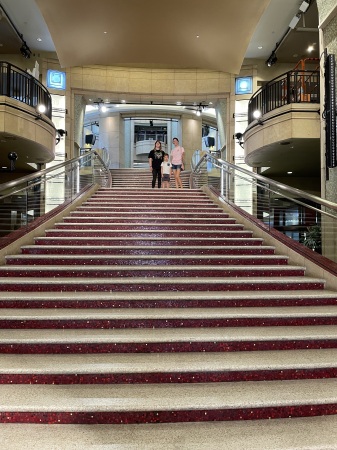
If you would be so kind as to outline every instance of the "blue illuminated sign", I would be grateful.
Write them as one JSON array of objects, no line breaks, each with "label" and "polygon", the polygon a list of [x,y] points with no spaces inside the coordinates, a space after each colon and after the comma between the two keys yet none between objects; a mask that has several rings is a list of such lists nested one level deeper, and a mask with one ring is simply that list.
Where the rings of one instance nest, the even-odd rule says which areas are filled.
[{"label": "blue illuminated sign", "polygon": [[47,87],[49,88],[61,90],[65,90],[66,88],[66,76],[65,72],[62,72],[54,70],[48,70],[47,73]]},{"label": "blue illuminated sign", "polygon": [[236,78],[235,83],[235,94],[239,95],[242,94],[251,94],[252,92],[252,77],[239,77],[241,78]]}]

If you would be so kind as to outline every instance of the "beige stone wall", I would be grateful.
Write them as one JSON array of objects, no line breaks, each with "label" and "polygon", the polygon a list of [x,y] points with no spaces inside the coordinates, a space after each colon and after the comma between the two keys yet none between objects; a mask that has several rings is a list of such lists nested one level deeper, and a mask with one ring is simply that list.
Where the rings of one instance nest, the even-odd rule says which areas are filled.
[{"label": "beige stone wall", "polygon": [[[97,66],[88,66],[86,67],[75,67],[67,69],[67,97],[68,123],[71,130],[67,144],[71,156],[74,138],[73,132],[74,112],[74,95],[92,94],[93,97],[108,98],[118,101],[123,99],[135,102],[143,102],[152,101],[165,103],[178,97],[181,102],[196,101],[204,102],[211,101],[216,102],[220,99],[228,97],[234,78],[229,74],[220,72],[200,70],[146,69],[119,67]],[[201,129],[201,120],[187,116],[182,121],[182,141],[185,148],[190,152],[200,147]],[[122,163],[124,149],[121,147],[123,138],[119,142],[120,163]],[[187,154],[186,162],[191,156]]]}]

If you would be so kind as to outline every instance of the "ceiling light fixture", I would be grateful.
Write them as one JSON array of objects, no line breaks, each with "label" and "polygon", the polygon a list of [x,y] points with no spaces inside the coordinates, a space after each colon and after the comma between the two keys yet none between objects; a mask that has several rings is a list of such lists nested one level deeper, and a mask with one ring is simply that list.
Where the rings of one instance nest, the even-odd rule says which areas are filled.
[{"label": "ceiling light fixture", "polygon": [[2,5],[0,5],[1,9],[1,15],[2,17],[5,16],[12,27],[20,39],[22,43],[22,45],[20,49],[21,54],[26,58],[30,58],[32,52],[31,51],[23,37],[23,36],[18,30],[12,21],[8,14],[5,10]]},{"label": "ceiling light fixture", "polygon": [[310,5],[310,2],[306,0],[304,0],[301,5],[300,4],[299,10],[304,13],[305,12],[306,12]]},{"label": "ceiling light fixture", "polygon": [[275,64],[276,64],[277,60],[277,57],[274,51],[272,53],[266,62],[267,66],[270,67]]}]

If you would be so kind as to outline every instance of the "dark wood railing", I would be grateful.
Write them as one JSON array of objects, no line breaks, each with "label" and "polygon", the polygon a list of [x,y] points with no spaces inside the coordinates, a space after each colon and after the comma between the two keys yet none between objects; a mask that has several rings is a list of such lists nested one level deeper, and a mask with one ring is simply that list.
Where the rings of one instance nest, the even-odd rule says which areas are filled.
[{"label": "dark wood railing", "polygon": [[262,116],[267,113],[288,104],[295,103],[320,103],[320,75],[318,70],[294,70],[281,75],[268,82],[253,95],[250,100],[248,106],[248,124],[255,120],[254,112],[259,111]]},{"label": "dark wood railing", "polygon": [[17,100],[35,108],[42,103],[47,108],[45,114],[50,120],[52,115],[52,103],[51,96],[46,87],[39,82],[36,78],[20,68],[7,62],[0,61],[0,95],[6,96]]}]

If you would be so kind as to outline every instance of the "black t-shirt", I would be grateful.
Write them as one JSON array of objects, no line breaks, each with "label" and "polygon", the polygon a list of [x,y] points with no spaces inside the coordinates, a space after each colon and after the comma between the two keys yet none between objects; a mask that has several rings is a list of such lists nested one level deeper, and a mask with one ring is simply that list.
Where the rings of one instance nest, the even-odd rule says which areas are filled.
[{"label": "black t-shirt", "polygon": [[158,169],[161,167],[161,163],[163,162],[165,152],[161,150],[153,150],[155,149],[151,150],[148,156],[149,160],[151,157],[152,161],[152,168],[157,169]]}]

